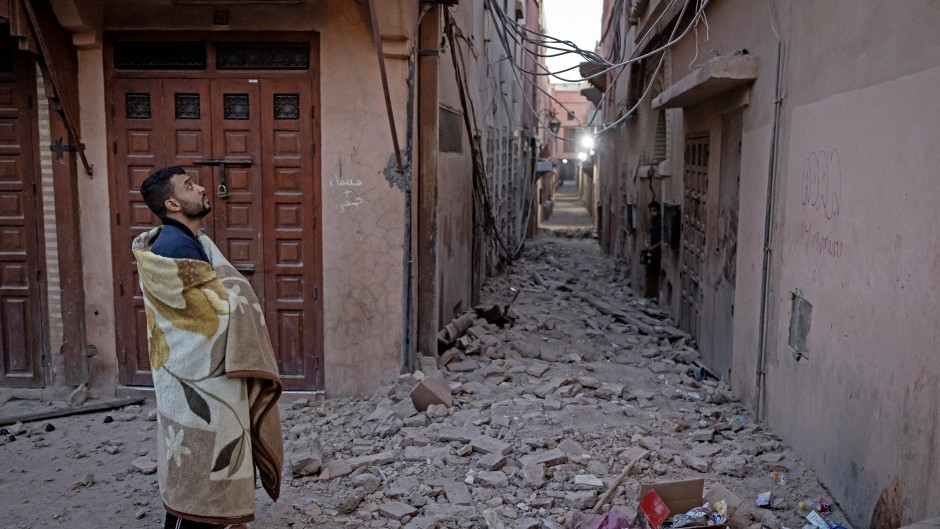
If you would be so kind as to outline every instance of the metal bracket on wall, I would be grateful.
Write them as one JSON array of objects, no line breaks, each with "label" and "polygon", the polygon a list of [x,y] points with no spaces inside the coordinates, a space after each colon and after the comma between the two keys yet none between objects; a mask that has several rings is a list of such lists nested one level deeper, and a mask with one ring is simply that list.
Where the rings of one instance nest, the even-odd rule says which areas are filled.
[{"label": "metal bracket on wall", "polygon": [[70,153],[78,153],[89,177],[93,176],[93,165],[88,163],[84,154],[85,145],[83,143],[73,144],[65,144],[62,137],[58,137],[53,144],[49,145],[49,150],[55,154],[55,160],[60,161],[64,160],[63,154],[67,152]]}]

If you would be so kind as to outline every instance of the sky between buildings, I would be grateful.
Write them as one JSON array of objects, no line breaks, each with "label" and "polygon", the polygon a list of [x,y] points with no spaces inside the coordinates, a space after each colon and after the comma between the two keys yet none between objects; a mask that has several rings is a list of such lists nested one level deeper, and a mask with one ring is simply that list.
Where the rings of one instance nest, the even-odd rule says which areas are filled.
[{"label": "sky between buildings", "polygon": [[[593,51],[601,33],[602,0],[544,0],[543,5],[544,18],[546,26],[546,32],[553,37],[574,42],[580,48]],[[557,71],[576,66],[585,59],[575,54],[568,54],[560,57],[546,58],[546,64],[551,71]],[[576,79],[581,78],[579,72],[575,69],[560,75],[569,79]],[[550,82],[565,82],[552,77]]]}]

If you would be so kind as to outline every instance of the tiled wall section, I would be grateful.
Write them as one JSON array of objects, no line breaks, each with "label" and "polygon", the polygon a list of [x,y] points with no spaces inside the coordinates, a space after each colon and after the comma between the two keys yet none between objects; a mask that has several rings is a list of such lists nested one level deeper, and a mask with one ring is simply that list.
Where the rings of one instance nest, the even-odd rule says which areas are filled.
[{"label": "tiled wall section", "polygon": [[61,309],[61,294],[57,245],[54,187],[52,165],[52,154],[48,148],[52,143],[50,134],[49,103],[45,95],[44,80],[41,73],[37,71],[37,86],[39,147],[42,190],[42,202],[46,267],[47,301],[48,340],[50,355],[48,360],[51,377],[47,382],[52,385],[61,383],[64,372],[64,358],[62,354],[63,334],[63,325]]}]

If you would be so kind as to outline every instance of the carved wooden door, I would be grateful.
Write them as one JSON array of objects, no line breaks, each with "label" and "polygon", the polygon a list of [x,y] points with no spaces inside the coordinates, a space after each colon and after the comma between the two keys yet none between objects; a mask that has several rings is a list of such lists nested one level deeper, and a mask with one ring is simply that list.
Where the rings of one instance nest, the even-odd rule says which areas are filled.
[{"label": "carved wooden door", "polygon": [[[146,319],[136,266],[130,248],[134,237],[159,225],[159,221],[150,211],[139,192],[140,186],[149,174],[162,167],[176,165],[183,167],[197,183],[208,186],[211,179],[206,167],[197,166],[193,162],[212,156],[209,110],[209,86],[207,81],[146,79],[115,80],[112,91],[112,108],[114,168],[113,172],[114,250],[113,256],[116,298],[116,329],[121,383],[129,385],[151,385]],[[211,214],[206,220],[205,229],[210,234],[214,226]]]},{"label": "carved wooden door", "polygon": [[15,387],[36,387],[44,385],[42,359],[44,319],[41,301],[42,291],[43,252],[39,243],[38,168],[34,161],[35,151],[32,103],[36,96],[34,71],[24,53],[17,53],[11,39],[1,39],[0,45],[0,94],[0,386]]},{"label": "carved wooden door", "polygon": [[122,382],[131,385],[151,385],[142,299],[129,249],[131,238],[158,223],[141,199],[138,187],[150,172],[167,165],[180,165],[208,190],[213,211],[204,221],[204,229],[231,263],[249,280],[264,308],[281,373],[287,389],[313,389],[322,385],[320,367],[322,325],[318,295],[321,275],[319,240],[319,189],[316,174],[312,110],[313,106],[310,84],[292,79],[166,79],[114,80],[115,185],[116,239],[127,243],[116,247],[115,265],[118,301],[117,320]]},{"label": "carved wooden door", "polygon": [[288,79],[262,79],[261,83],[262,151],[264,229],[265,311],[283,382],[288,390],[322,387],[321,349],[323,327],[319,285],[322,281],[320,238],[320,188],[316,173],[315,108],[311,84]]}]

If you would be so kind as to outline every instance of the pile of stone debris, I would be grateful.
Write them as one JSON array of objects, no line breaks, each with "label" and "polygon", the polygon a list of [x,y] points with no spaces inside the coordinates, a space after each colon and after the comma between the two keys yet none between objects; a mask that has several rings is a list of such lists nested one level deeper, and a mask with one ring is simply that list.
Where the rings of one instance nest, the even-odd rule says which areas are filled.
[{"label": "pile of stone debris", "polygon": [[[612,280],[608,285],[588,263],[549,263],[544,259],[516,264],[502,278],[488,282],[486,297],[513,305],[507,310],[486,305],[455,319],[442,332],[440,357],[420,357],[420,371],[402,376],[367,399],[343,399],[323,402],[295,401],[285,415],[291,469],[286,496],[302,498],[294,507],[303,527],[475,527],[531,529],[563,527],[575,514],[596,507],[635,513],[639,483],[699,477],[712,482],[722,481],[744,498],[753,497],[774,471],[791,473],[791,490],[777,490],[776,510],[741,507],[731,525],[755,525],[778,529],[790,521],[787,502],[819,484],[771,432],[751,422],[726,385],[704,374],[688,336],[671,326],[667,316]],[[504,314],[511,324],[495,325],[485,315]],[[618,476],[631,461],[636,465],[621,484]]]}]

